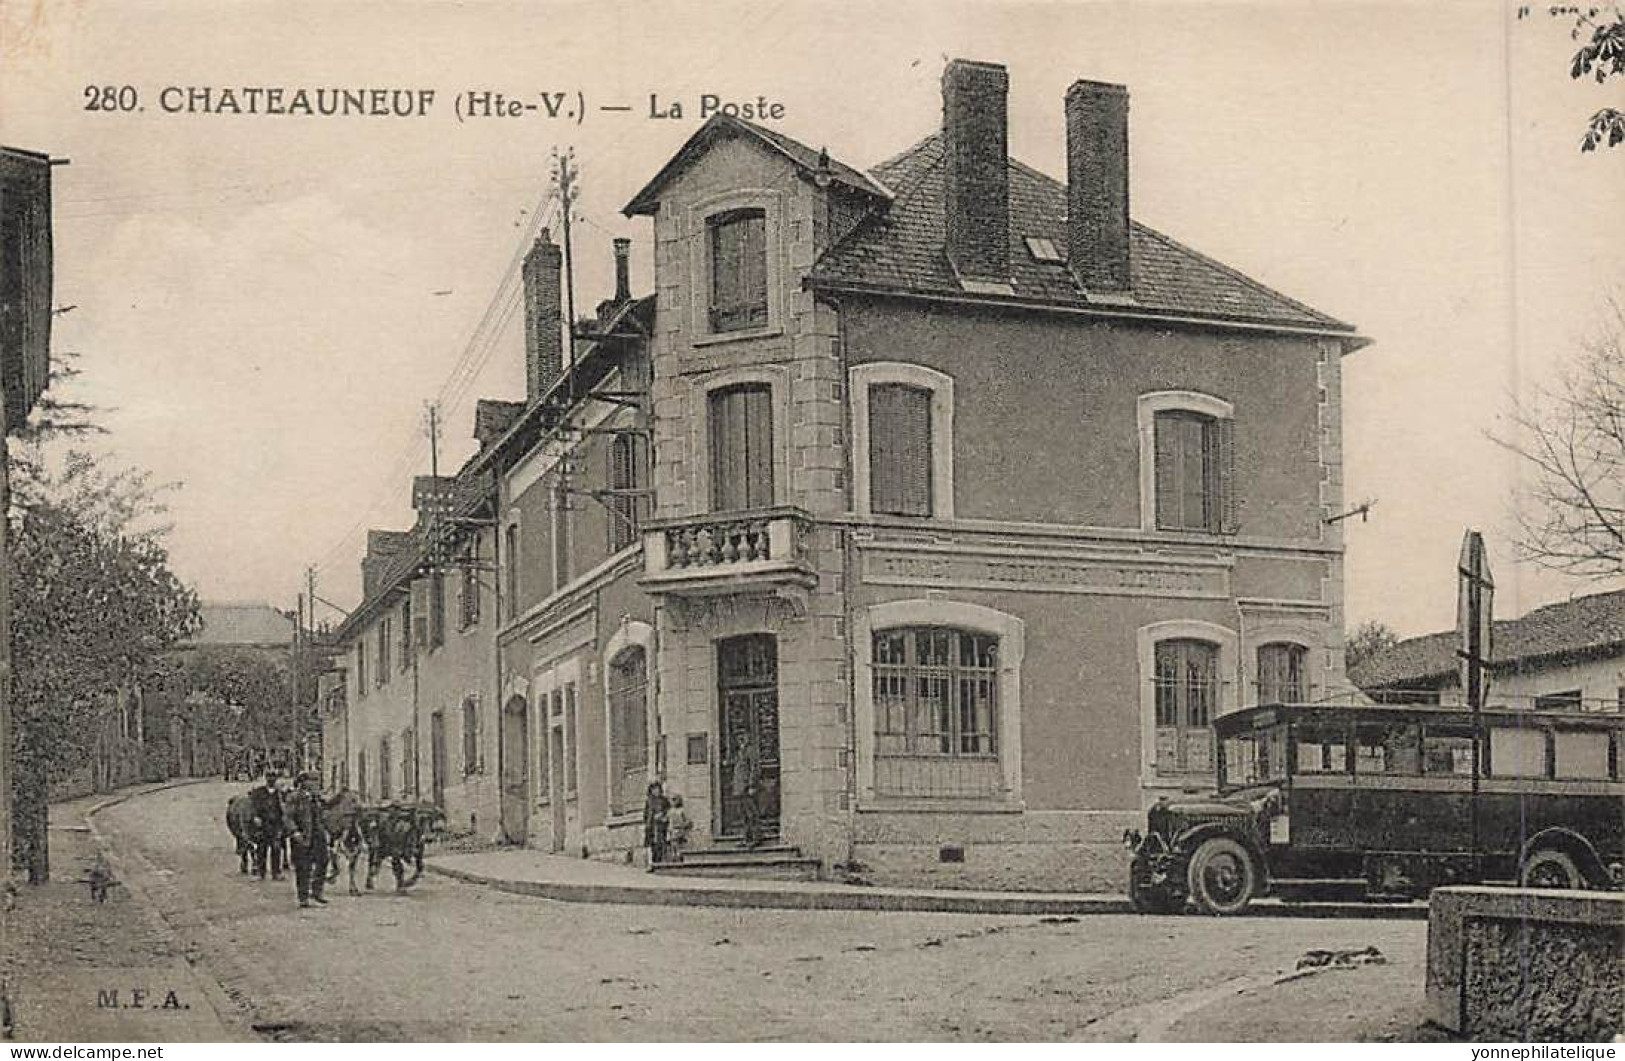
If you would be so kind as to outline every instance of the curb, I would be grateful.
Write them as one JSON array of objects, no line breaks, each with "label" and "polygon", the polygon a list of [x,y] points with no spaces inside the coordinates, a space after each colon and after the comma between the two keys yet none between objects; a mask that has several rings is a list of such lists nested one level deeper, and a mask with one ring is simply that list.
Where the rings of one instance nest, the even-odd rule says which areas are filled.
[{"label": "curb", "polygon": [[[1135,913],[1125,897],[1102,895],[1067,897],[1012,894],[996,896],[974,893],[879,891],[854,888],[849,891],[798,891],[762,888],[653,888],[630,884],[589,884],[498,878],[425,861],[425,869],[440,876],[509,893],[564,902],[668,906],[805,910],[1071,916]],[[1395,905],[1371,904],[1283,904],[1268,902],[1252,905],[1242,918],[1426,920],[1429,912],[1425,904]]]},{"label": "curb", "polygon": [[426,862],[425,869],[445,877],[506,892],[566,902],[770,909],[1032,915],[1072,915],[1130,913],[1128,900],[1111,897],[1065,898],[1015,895],[995,897],[974,894],[914,893],[854,889],[850,891],[795,891],[760,888],[654,888],[616,884],[581,884],[496,878]]}]

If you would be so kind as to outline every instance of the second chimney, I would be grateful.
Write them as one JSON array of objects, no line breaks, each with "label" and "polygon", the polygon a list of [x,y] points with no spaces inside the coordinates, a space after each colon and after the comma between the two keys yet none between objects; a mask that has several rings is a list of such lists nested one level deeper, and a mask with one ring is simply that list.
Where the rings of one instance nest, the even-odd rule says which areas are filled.
[{"label": "second chimney", "polygon": [[616,283],[614,301],[618,306],[630,300],[630,264],[629,260],[631,240],[623,237],[613,239]]},{"label": "second chimney", "polygon": [[1067,148],[1069,261],[1075,277],[1085,291],[1124,292],[1130,290],[1128,112],[1128,92],[1124,85],[1080,80],[1074,83],[1065,96]]},{"label": "second chimney", "polygon": [[549,229],[543,228],[538,238],[526,255],[522,269],[525,328],[527,401],[534,403],[562,373],[563,340],[561,326],[561,281],[562,253],[558,245],[552,243]]},{"label": "second chimney", "polygon": [[1008,74],[1002,65],[956,59],[949,62],[942,77],[943,133],[946,175],[945,196],[946,250],[962,278],[1008,283],[1010,279],[1010,242],[1007,126]]}]

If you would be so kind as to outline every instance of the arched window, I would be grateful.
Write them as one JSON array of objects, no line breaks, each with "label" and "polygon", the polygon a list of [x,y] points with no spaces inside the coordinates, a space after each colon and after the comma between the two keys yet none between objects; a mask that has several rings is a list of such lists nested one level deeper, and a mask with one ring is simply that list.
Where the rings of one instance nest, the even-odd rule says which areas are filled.
[{"label": "arched window", "polygon": [[1235,424],[1233,406],[1222,399],[1195,391],[1161,391],[1139,395],[1137,410],[1140,431],[1142,527],[1149,530],[1198,531],[1210,533],[1235,533],[1238,529],[1238,504],[1235,469]]},{"label": "arched window", "polygon": [[911,516],[933,515],[932,392],[927,389],[900,383],[876,383],[869,386],[869,470],[870,508],[873,513]]},{"label": "arched window", "polygon": [[[873,693],[877,792],[897,794],[974,796],[993,794],[1002,782],[998,768],[998,637],[949,627],[921,626],[879,630],[873,634]],[[936,767],[919,767],[919,760],[936,760]]]},{"label": "arched window", "polygon": [[1155,768],[1158,775],[1166,776],[1187,773],[1207,773],[1213,770],[1213,740],[1211,721],[1217,712],[1219,687],[1219,646],[1211,642],[1182,638],[1156,642],[1155,651]]},{"label": "arched window", "polygon": [[616,654],[608,669],[607,682],[611,732],[612,814],[630,813],[643,805],[648,777],[649,745],[647,719],[647,659],[644,647],[633,645]]},{"label": "arched window", "polygon": [[1261,704],[1280,703],[1299,703],[1307,700],[1306,670],[1308,651],[1304,645],[1288,642],[1273,642],[1259,646],[1257,653],[1257,702]]}]

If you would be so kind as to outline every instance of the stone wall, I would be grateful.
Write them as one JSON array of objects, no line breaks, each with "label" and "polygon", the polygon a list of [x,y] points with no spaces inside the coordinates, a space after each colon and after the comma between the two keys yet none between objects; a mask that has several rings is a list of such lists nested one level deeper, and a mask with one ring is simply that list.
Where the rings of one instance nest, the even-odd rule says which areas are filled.
[{"label": "stone wall", "polygon": [[1476,1040],[1550,1042],[1607,1042],[1625,1031],[1625,894],[1474,887],[1454,887],[1435,890],[1430,905],[1426,993],[1433,1021]]}]

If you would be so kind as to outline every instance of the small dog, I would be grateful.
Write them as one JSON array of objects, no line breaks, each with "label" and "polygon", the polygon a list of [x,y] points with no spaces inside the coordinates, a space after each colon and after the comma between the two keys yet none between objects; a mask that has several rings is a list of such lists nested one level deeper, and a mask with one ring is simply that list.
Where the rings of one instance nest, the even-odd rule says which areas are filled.
[{"label": "small dog", "polygon": [[91,899],[97,903],[104,903],[112,886],[117,883],[103,856],[99,854],[84,880],[89,885]]}]

